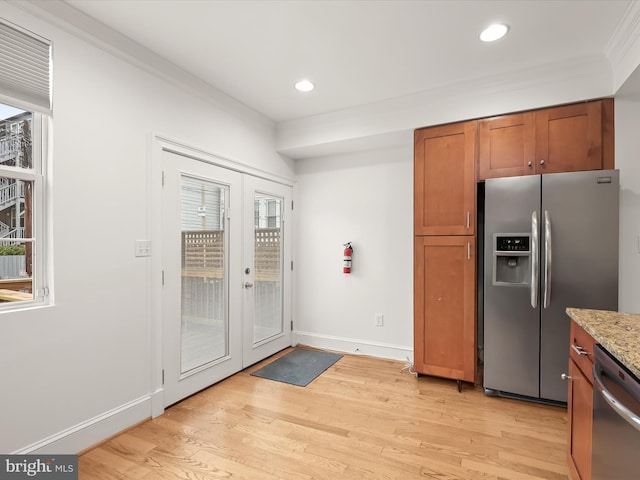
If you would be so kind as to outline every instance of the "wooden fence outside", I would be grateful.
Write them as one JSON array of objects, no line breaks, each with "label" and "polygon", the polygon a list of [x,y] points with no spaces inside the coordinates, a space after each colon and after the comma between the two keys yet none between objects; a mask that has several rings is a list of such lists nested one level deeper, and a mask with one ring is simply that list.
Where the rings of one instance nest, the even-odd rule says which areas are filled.
[{"label": "wooden fence outside", "polygon": [[[224,232],[220,230],[207,230],[203,231],[182,231],[182,275],[209,278],[223,278],[224,260]],[[255,230],[254,253],[254,277],[256,281],[276,281],[280,279],[281,273],[281,241],[279,228],[264,228]]]},{"label": "wooden fence outside", "polygon": [[[182,231],[182,302],[183,314],[207,318],[220,318],[224,316],[223,306],[224,284],[224,230],[207,230],[203,231]],[[254,250],[254,288],[256,311],[256,325],[271,325],[275,322],[280,323],[282,290],[281,285],[281,243],[280,228],[255,229]]]},{"label": "wooden fence outside", "polygon": [[182,276],[193,277],[216,278],[223,278],[224,268],[224,231],[218,230],[207,230],[203,231],[182,231]]}]

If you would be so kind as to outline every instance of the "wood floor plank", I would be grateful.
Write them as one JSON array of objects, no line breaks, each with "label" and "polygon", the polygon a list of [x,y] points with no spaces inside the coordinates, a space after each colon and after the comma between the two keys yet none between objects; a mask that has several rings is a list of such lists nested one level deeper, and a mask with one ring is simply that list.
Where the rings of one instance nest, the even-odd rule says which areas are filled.
[{"label": "wood floor plank", "polygon": [[413,480],[421,479],[458,480],[569,480],[566,459],[566,408],[485,396],[482,388],[466,384],[459,393],[456,382],[432,377],[415,377],[403,369],[405,363],[356,355],[345,356],[305,388],[251,376],[254,371],[272,360],[261,362],[167,409],[162,416],[139,425],[79,456],[79,478],[101,480],[133,479],[238,480]]}]

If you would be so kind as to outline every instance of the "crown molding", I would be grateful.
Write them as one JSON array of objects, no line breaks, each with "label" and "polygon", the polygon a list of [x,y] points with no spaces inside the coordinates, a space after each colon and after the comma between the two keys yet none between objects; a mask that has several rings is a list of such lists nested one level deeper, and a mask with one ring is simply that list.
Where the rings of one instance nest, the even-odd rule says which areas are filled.
[{"label": "crown molding", "polygon": [[640,63],[640,2],[632,1],[629,6],[618,26],[611,37],[606,49],[605,54],[611,63],[613,74],[613,89],[615,93],[624,83]]}]

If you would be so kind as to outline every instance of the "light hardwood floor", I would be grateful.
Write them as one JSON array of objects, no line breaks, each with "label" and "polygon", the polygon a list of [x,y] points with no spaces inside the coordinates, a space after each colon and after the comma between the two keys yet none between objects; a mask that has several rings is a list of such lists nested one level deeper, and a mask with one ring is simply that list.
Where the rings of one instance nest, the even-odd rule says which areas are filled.
[{"label": "light hardwood floor", "polygon": [[465,384],[460,394],[456,382],[432,377],[415,377],[402,370],[404,363],[352,355],[346,355],[305,388],[250,376],[251,372],[273,359],[267,360],[229,378],[167,409],[161,417],[145,422],[81,455],[79,461],[79,479],[184,479],[194,480],[227,479],[269,480],[350,479],[424,480],[485,479],[506,480],[569,479],[566,461],[566,409],[514,400],[486,397],[481,388]]}]

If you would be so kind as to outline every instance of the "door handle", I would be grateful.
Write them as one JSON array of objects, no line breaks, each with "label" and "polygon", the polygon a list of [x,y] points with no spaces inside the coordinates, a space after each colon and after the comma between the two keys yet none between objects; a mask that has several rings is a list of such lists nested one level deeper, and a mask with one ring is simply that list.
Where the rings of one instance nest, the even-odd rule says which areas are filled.
[{"label": "door handle", "polygon": [[248,289],[253,287],[253,283],[247,281],[247,282],[244,283],[244,288]]},{"label": "door handle", "polygon": [[538,226],[537,211],[533,211],[531,217],[531,225],[532,243],[531,248],[532,264],[531,271],[530,300],[532,308],[537,308],[538,304],[538,288],[539,278],[538,274],[539,268],[539,256],[538,245],[539,241],[538,236]]},{"label": "door handle", "polygon": [[545,309],[550,305],[551,285],[552,261],[552,241],[551,222],[549,212],[545,210],[544,214],[545,218],[545,252],[544,279],[544,296],[543,305]]}]

